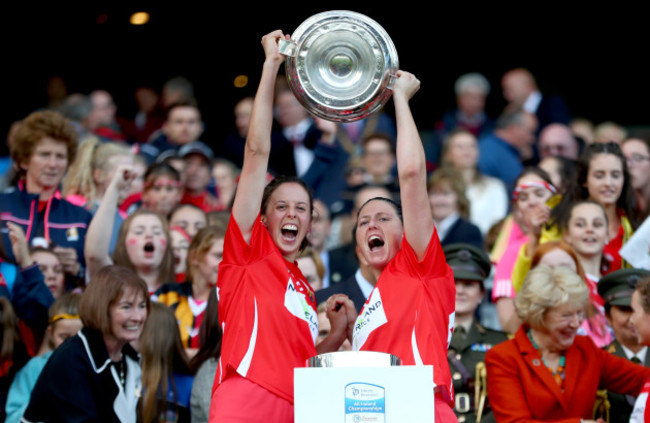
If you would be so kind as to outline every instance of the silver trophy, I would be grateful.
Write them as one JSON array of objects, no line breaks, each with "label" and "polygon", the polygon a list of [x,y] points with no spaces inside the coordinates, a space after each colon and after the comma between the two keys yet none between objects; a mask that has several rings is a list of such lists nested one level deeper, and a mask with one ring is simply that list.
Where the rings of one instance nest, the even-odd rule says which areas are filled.
[{"label": "silver trophy", "polygon": [[355,12],[337,10],[317,14],[304,21],[293,33],[290,40],[281,40],[279,46],[281,52],[287,56],[285,67],[288,82],[295,96],[303,106],[316,116],[336,122],[350,122],[364,118],[382,108],[390,97],[395,74],[399,68],[398,57],[395,47],[387,33],[378,23],[364,15]]}]

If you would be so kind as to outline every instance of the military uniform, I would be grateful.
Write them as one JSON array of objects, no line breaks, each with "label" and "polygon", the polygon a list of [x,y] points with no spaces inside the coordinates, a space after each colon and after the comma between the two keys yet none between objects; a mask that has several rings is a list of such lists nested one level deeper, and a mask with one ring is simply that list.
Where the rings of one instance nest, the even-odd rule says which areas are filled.
[{"label": "military uniform", "polygon": [[[448,353],[448,358],[454,387],[455,403],[454,411],[460,423],[476,423],[476,412],[479,405],[474,403],[481,400],[476,397],[475,392],[477,365],[484,361],[485,353],[494,346],[508,339],[508,334],[486,328],[473,320],[466,334],[464,327],[460,325],[456,326],[453,332]],[[490,274],[491,263],[489,257],[483,250],[465,243],[449,244],[443,248],[447,262],[453,272],[456,283],[472,281],[479,284],[484,296],[485,290],[482,282]],[[494,422],[486,396],[485,376],[481,376],[479,382],[484,399],[481,417],[481,422]]]},{"label": "military uniform", "polygon": [[[601,278],[598,284],[598,291],[605,303],[606,308],[614,306],[629,308],[632,294],[639,279],[649,276],[650,272],[640,269],[620,269]],[[630,395],[623,395],[612,392],[607,392],[607,398],[610,404],[609,415],[609,423],[628,423],[636,398]],[[629,360],[619,341],[617,339],[603,349],[616,356]],[[646,351],[645,363],[638,363],[650,368],[650,351]],[[603,411],[599,409],[596,413],[595,417],[605,417]]]},{"label": "military uniform", "polygon": [[[629,395],[622,395],[612,392],[608,392],[607,397],[610,403],[610,407],[609,414],[610,416],[609,423],[628,423],[632,412],[636,397]],[[616,356],[628,359],[621,345],[618,341],[615,341],[605,348],[608,352]],[[650,367],[650,350],[647,354],[643,366]]]},{"label": "military uniform", "polygon": [[[485,353],[494,346],[510,338],[506,333],[486,328],[474,321],[466,335],[460,334],[459,327],[455,329],[451,340],[448,357],[455,393],[455,404],[454,411],[460,423],[476,423],[475,385],[476,369],[477,364],[484,361]],[[489,402],[486,401],[480,422],[494,422],[494,418],[489,408]]]}]

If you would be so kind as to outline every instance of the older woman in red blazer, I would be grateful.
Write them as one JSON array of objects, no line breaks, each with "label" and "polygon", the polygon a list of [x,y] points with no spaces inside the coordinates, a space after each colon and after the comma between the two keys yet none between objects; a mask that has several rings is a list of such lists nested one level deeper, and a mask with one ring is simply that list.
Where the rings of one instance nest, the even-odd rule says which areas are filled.
[{"label": "older woman in red blazer", "polygon": [[529,273],[515,301],[517,312],[524,321],[514,338],[491,349],[486,355],[488,394],[494,415],[498,423],[544,421],[581,423],[591,421],[597,389],[605,389],[624,394],[637,396],[650,375],[650,369],[637,365],[599,349],[589,338],[575,335],[583,320],[589,294],[585,283],[570,269],[562,267],[554,268],[539,266]]}]

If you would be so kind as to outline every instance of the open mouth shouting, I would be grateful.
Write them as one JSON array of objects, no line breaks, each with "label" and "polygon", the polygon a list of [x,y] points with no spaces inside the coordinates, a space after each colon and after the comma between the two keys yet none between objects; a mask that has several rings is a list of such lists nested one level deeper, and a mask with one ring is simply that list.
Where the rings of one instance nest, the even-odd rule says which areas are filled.
[{"label": "open mouth shouting", "polygon": [[297,239],[298,233],[298,227],[296,224],[290,223],[286,223],[288,224],[284,224],[281,228],[282,237],[285,241],[289,242],[293,242]]},{"label": "open mouth shouting", "polygon": [[153,257],[153,256],[155,252],[155,247],[153,242],[151,241],[147,241],[144,246],[143,248],[145,257],[149,258]]},{"label": "open mouth shouting", "polygon": [[371,235],[368,240],[368,247],[371,252],[372,252],[379,249],[384,246],[385,243],[383,239],[377,235]]}]

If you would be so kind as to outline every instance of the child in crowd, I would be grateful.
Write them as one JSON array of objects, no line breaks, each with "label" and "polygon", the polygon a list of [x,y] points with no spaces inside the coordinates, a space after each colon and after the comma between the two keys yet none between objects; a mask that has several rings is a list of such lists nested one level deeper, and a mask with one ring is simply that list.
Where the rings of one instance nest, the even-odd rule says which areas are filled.
[{"label": "child in crowd", "polygon": [[39,353],[28,362],[16,375],[9,391],[5,410],[7,416],[5,422],[19,422],[28,404],[32,390],[42,370],[53,351],[59,347],[64,341],[73,336],[82,328],[81,320],[77,314],[78,306],[81,295],[74,293],[67,293],[58,297],[49,309],[49,325],[46,331],[46,336]]},{"label": "child in crowd", "polygon": [[199,347],[199,328],[204,317],[210,291],[216,286],[218,272],[218,267],[222,259],[224,245],[225,229],[210,226],[200,230],[192,240],[187,255],[187,267],[185,282],[179,284],[175,283],[166,284],[156,293],[158,300],[172,308],[178,322],[183,346],[188,349],[189,356],[193,356]]},{"label": "child in crowd", "polygon": [[150,313],[144,326],[140,341],[140,352],[142,359],[142,383],[143,393],[139,410],[139,421],[147,423],[164,421],[169,422],[190,423],[189,401],[193,380],[193,376],[189,368],[188,359],[182,346],[175,316],[167,307],[159,303],[152,303]]},{"label": "child in crowd", "polygon": [[146,169],[143,178],[143,188],[141,192],[136,192],[132,194],[126,199],[121,207],[124,207],[128,214],[131,214],[139,208],[144,208],[166,216],[179,204],[182,196],[182,188],[181,177],[178,171],[172,166],[165,162],[153,164]]},{"label": "child in crowd", "polygon": [[180,204],[169,213],[169,220],[170,226],[178,226],[184,229],[190,237],[194,237],[199,230],[207,226],[207,216],[205,212],[198,207],[190,204]]},{"label": "child in crowd", "polygon": [[174,260],[175,279],[178,283],[185,281],[187,262],[188,249],[191,241],[191,238],[183,228],[178,226],[172,226],[169,231],[171,244]]}]

